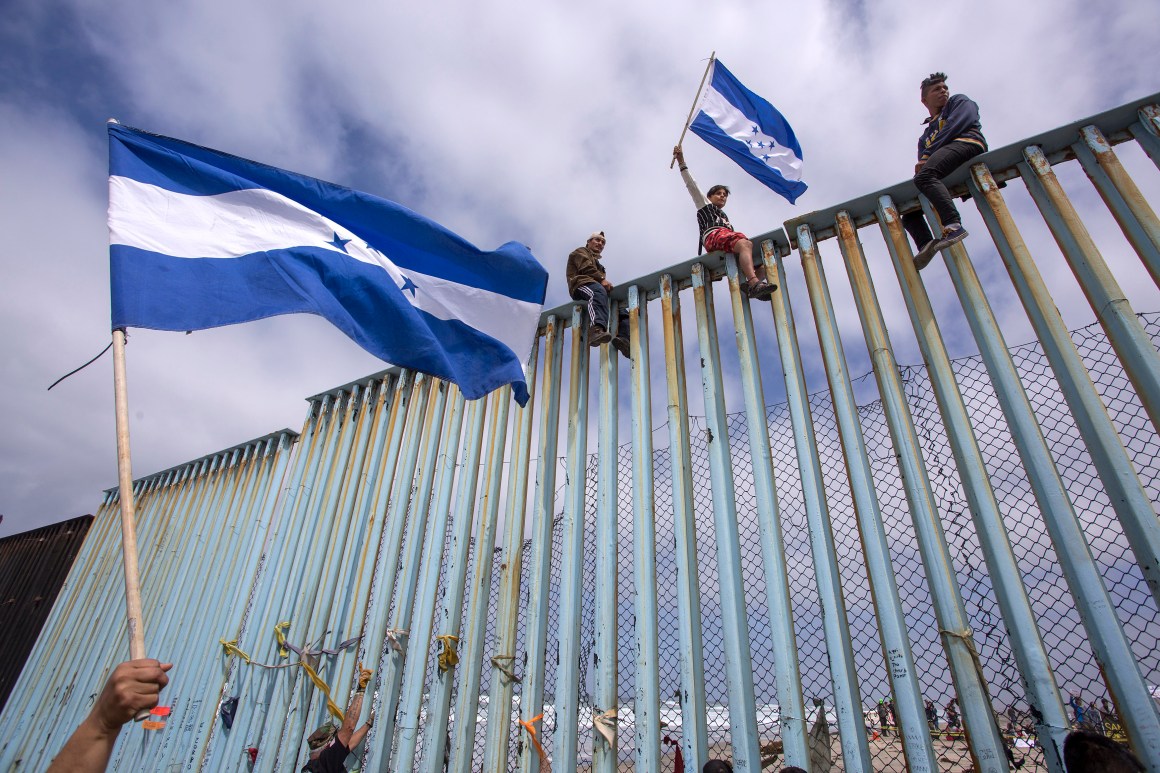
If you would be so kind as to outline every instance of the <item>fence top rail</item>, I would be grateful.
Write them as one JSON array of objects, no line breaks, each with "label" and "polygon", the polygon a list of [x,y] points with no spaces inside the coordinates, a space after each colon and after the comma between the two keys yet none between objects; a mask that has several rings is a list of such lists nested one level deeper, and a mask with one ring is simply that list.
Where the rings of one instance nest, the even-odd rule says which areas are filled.
[{"label": "fence top rail", "polygon": [[[1094,125],[1104,134],[1109,143],[1113,145],[1133,139],[1127,128],[1139,120],[1138,110],[1146,105],[1160,103],[1160,92],[1124,104],[1106,111],[1047,131],[987,152],[972,159],[971,164],[985,163],[998,184],[1019,175],[1015,166],[1023,160],[1023,149],[1032,145],[1039,146],[1052,165],[1074,158],[1071,148],[1079,139],[1079,130]],[[784,223],[784,230],[796,250],[798,226],[805,225],[810,227],[816,242],[835,236],[835,219],[838,212],[845,210],[859,228],[876,222],[875,212],[879,199],[885,195],[890,196],[901,214],[918,208],[917,190],[912,180],[908,179],[878,191],[863,195],[830,207],[801,215]],[[969,196],[966,183],[970,165],[965,165],[943,180],[954,197]]]},{"label": "fence top rail", "polygon": [[[272,439],[278,439],[280,444],[283,438],[288,438],[291,442],[295,442],[300,434],[290,428],[285,428],[224,449],[210,453],[189,461],[134,479],[134,486],[161,478],[171,473],[192,468],[208,460],[227,455],[250,447],[259,448]],[[119,495],[119,486],[113,486],[102,491],[107,496],[113,496],[116,502]]]}]

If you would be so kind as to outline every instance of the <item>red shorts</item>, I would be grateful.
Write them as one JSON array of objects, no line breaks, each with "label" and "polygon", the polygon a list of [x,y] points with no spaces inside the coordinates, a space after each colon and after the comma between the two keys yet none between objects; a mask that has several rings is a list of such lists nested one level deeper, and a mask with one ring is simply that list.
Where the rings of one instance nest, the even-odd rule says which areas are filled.
[{"label": "red shorts", "polygon": [[748,239],[743,233],[730,230],[726,228],[717,228],[706,235],[704,239],[704,247],[706,251],[715,251],[732,252],[736,241]]}]

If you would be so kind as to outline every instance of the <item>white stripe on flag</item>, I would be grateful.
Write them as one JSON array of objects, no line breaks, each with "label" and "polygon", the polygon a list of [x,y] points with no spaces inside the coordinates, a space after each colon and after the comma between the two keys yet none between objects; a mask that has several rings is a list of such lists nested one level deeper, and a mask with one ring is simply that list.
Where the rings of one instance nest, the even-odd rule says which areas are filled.
[{"label": "white stripe on flag", "polygon": [[[754,133],[753,128],[757,125],[755,121],[748,117],[714,88],[709,87],[704,90],[700,107],[718,126],[727,135],[747,145],[751,154],[761,161],[780,173],[786,179],[792,181],[801,181],[803,161],[796,156],[793,150],[778,143],[776,139],[759,131]],[[763,142],[765,147],[754,147],[755,142]]]},{"label": "white stripe on flag", "polygon": [[[310,247],[331,251],[339,258],[350,258],[382,267],[400,288],[407,277],[418,289],[401,293],[413,306],[441,320],[457,320],[507,345],[521,360],[530,352],[542,306],[411,270],[403,271],[381,252],[367,248],[366,243],[340,225],[298,203],[267,189],[250,189],[209,196],[181,194],[124,177],[112,176],[110,180],[109,228],[111,245],[123,245],[182,259],[234,258],[263,251]],[[343,252],[332,243],[335,234],[348,241]],[[530,329],[532,334],[512,335]]]}]

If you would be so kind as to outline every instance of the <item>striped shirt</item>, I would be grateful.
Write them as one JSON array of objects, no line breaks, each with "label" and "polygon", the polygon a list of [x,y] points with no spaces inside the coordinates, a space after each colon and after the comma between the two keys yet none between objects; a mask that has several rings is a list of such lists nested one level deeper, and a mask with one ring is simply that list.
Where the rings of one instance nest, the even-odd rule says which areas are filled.
[{"label": "striped shirt", "polygon": [[728,218],[723,209],[711,203],[701,191],[686,166],[680,169],[683,179],[697,209],[696,213],[699,233],[698,254],[703,253],[705,238],[711,232],[720,228],[734,230]]}]

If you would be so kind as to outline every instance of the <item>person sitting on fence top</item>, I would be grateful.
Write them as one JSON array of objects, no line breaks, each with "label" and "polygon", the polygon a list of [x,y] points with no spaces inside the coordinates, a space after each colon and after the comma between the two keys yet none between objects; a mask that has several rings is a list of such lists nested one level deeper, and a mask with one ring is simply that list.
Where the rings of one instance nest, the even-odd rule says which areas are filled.
[{"label": "person sitting on fence top", "polygon": [[941,238],[934,239],[921,209],[903,215],[903,225],[915,242],[918,251],[914,259],[915,268],[920,270],[930,263],[936,252],[964,239],[968,234],[962,225],[960,216],[947,189],[942,180],[971,158],[987,150],[987,143],[982,133],[978,105],[962,93],[950,96],[945,73],[937,72],[923,80],[920,89],[920,99],[930,114],[918,143],[918,159],[913,180],[920,193],[926,196],[937,213],[943,227]]},{"label": "person sitting on fence top", "polygon": [[173,665],[146,658],[122,662],[114,668],[86,719],[76,729],[48,768],[49,773],[99,773],[106,770],[114,745],[123,725],[131,721],[140,711],[151,709],[158,705],[159,693],[169,683],[166,674]]},{"label": "person sitting on fence top", "polygon": [[628,312],[622,308],[618,311],[618,327],[615,339],[608,330],[609,294],[615,286],[606,279],[606,270],[600,261],[606,242],[605,232],[601,231],[590,235],[584,247],[577,248],[570,254],[567,262],[566,275],[570,297],[585,304],[589,328],[589,344],[594,347],[611,341],[613,347],[625,357],[630,357]]},{"label": "person sitting on fence top", "polygon": [[356,730],[355,726],[361,714],[364,695],[373,672],[368,669],[360,669],[357,688],[346,710],[341,726],[336,726],[330,722],[325,723],[311,734],[307,739],[309,750],[309,762],[300,770],[304,773],[346,773],[345,761],[353,749],[360,744],[373,724],[374,716],[373,711],[366,722]]},{"label": "person sitting on fence top", "polygon": [[697,209],[696,213],[699,232],[699,255],[702,250],[732,252],[737,256],[739,268],[747,282],[744,289],[748,297],[759,300],[769,300],[778,287],[767,281],[764,266],[755,268],[752,252],[753,248],[752,242],[743,234],[734,230],[723,208],[729,196],[729,189],[723,185],[714,185],[703,195],[688,169],[680,145],[673,149],[673,157],[677,162],[683,179]]}]

